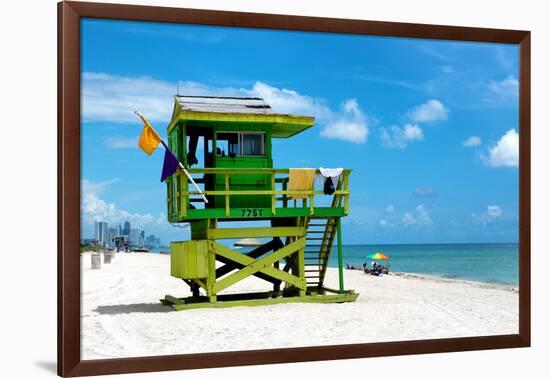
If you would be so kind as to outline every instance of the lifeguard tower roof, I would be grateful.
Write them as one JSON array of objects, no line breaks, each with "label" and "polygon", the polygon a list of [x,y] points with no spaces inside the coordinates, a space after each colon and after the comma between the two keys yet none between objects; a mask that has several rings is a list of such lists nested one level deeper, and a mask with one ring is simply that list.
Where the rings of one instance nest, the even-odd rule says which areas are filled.
[{"label": "lifeguard tower roof", "polygon": [[176,124],[181,123],[197,126],[211,127],[217,123],[262,124],[271,127],[271,136],[278,138],[287,138],[312,127],[314,123],[314,117],[297,115],[282,114],[274,113],[272,107],[261,98],[255,97],[226,97],[198,96],[176,95],[172,119],[168,127],[169,132]]},{"label": "lifeguard tower roof", "polygon": [[272,108],[261,98],[255,97],[216,97],[194,96],[176,96],[175,98],[182,110],[201,112],[230,113],[263,114],[273,114]]}]

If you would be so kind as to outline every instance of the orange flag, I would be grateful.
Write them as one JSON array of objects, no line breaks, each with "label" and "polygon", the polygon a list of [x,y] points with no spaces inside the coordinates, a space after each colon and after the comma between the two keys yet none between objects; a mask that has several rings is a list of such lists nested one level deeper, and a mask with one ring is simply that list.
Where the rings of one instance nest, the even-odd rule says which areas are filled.
[{"label": "orange flag", "polygon": [[151,155],[157,147],[161,140],[159,136],[151,126],[147,122],[142,131],[142,133],[139,139],[138,145],[143,151],[149,155]]}]

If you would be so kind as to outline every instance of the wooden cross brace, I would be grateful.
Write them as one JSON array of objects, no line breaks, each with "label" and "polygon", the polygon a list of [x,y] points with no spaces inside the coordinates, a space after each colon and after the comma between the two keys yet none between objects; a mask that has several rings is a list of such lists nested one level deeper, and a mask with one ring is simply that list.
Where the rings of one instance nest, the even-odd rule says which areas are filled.
[{"label": "wooden cross brace", "polygon": [[[275,237],[275,238],[268,242],[247,253],[245,255],[256,259],[265,254],[271,251],[277,250],[283,247],[284,245],[279,237]],[[243,265],[235,262],[224,257],[218,254],[216,256],[216,260],[226,264],[216,269],[216,280],[227,274],[237,269],[241,269]],[[267,281],[273,284],[280,284],[281,281],[257,271],[254,276]]]},{"label": "wooden cross brace", "polygon": [[304,278],[287,273],[272,266],[276,262],[304,248],[306,243],[305,237],[301,237],[295,241],[272,253],[262,258],[256,259],[233,250],[214,241],[210,241],[210,249],[216,254],[243,266],[243,268],[232,274],[216,282],[212,285],[211,292],[214,295],[226,288],[233,285],[247,277],[259,272],[280,281],[283,281],[300,289],[306,290],[306,283]]}]

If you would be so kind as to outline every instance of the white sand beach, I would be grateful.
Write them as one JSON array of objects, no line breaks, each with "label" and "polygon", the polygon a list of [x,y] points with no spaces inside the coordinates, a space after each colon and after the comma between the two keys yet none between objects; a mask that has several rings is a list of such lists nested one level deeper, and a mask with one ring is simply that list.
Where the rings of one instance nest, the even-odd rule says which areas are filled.
[{"label": "white sand beach", "polygon": [[[182,297],[190,295],[187,285],[169,275],[169,255],[147,253],[117,254],[111,264],[102,264],[101,270],[91,270],[91,255],[86,253],[82,255],[82,359],[88,359],[211,352],[358,343],[489,335],[518,333],[518,294],[516,289],[469,282],[406,274],[396,274],[379,277],[369,276],[360,271],[345,270],[345,287],[361,293],[356,302],[340,304],[307,304],[297,303],[252,307],[174,311],[170,306],[162,306],[159,301],[166,294]],[[227,293],[272,289],[270,285],[256,278],[249,278],[227,290]],[[337,269],[328,268],[326,286],[337,288]]]}]

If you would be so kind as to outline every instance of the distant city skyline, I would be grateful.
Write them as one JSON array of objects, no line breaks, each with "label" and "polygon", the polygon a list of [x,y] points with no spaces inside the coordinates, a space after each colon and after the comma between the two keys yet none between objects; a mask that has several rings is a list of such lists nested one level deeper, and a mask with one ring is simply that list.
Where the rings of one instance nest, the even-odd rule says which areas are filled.
[{"label": "distant city skyline", "polygon": [[[114,246],[114,238],[122,236],[127,236],[132,246],[136,246],[141,247],[145,246],[150,247],[158,247],[162,245],[161,239],[152,234],[146,236],[145,231],[139,227],[135,228],[131,227],[131,223],[127,221],[122,223],[118,223],[117,227],[109,227],[109,223],[104,221],[99,220],[94,222],[94,233],[93,237],[83,237],[82,240],[92,240],[103,246]],[[121,227],[123,223],[125,227]]]}]

